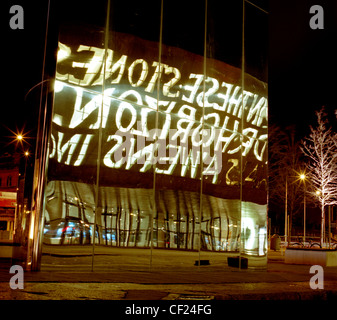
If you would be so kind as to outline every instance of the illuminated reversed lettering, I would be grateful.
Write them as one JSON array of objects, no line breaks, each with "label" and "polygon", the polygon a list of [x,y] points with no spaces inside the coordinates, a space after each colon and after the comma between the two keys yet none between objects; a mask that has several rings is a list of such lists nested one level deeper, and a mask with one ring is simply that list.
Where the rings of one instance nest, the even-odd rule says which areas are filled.
[{"label": "illuminated reversed lettering", "polygon": [[[200,166],[203,162],[203,175],[213,175],[212,183],[217,184],[225,163],[226,171],[222,179],[228,185],[238,185],[239,161],[237,157],[240,151],[243,157],[253,157],[258,163],[245,174],[247,182],[253,182],[259,167],[266,161],[267,137],[265,130],[267,126],[267,98],[246,90],[240,86],[196,73],[184,75],[177,67],[155,61],[147,61],[143,58],[132,59],[127,55],[118,55],[113,50],[81,45],[73,53],[66,44],[59,43],[58,63],[65,63],[72,68],[65,69],[59,68],[56,74],[55,91],[56,99],[66,91],[71,98],[72,105],[66,110],[56,108],[53,117],[53,122],[56,126],[52,135],[50,158],[55,158],[57,162],[75,166],[86,165],[88,149],[96,148],[98,128],[103,128],[103,143],[108,145],[102,156],[103,164],[109,168],[148,172],[156,163],[156,173],[169,175],[173,174],[194,179],[200,177]],[[162,91],[154,94],[157,89]]]}]

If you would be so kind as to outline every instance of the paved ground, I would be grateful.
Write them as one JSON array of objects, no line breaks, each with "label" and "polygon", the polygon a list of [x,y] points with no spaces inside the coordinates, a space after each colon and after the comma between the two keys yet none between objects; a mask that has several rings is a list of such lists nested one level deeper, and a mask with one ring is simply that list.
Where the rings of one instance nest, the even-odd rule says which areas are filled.
[{"label": "paved ground", "polygon": [[173,269],[169,268],[162,268],[158,265],[152,269],[132,270],[122,269],[105,272],[100,268],[92,272],[85,268],[75,272],[70,271],[70,268],[63,268],[59,265],[55,265],[49,270],[46,266],[42,272],[24,272],[24,289],[12,290],[9,285],[9,280],[13,275],[8,273],[12,262],[9,258],[0,260],[0,300],[173,300],[196,299],[205,300],[209,299],[222,300],[337,300],[337,267],[324,267],[324,289],[311,289],[309,281],[314,274],[310,274],[310,266],[284,264],[283,257],[280,252],[270,252],[268,258],[268,269],[263,271],[241,270],[218,264],[206,266]]}]

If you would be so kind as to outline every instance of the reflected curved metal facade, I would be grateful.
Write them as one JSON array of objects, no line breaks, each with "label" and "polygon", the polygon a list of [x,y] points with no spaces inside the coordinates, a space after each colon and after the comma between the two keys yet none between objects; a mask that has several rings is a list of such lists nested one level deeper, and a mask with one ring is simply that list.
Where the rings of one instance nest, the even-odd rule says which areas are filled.
[{"label": "reflected curved metal facade", "polygon": [[[153,220],[153,247],[160,248],[198,250],[198,240],[201,236],[201,249],[215,251],[238,251],[240,244],[240,228],[241,218],[246,225],[245,236],[246,248],[247,253],[264,256],[266,243],[265,214],[265,206],[248,202],[243,203],[234,199],[225,199],[208,195],[204,195],[201,220],[199,220],[199,207],[200,195],[195,192],[179,190],[158,190],[157,203],[157,213]],[[112,187],[102,187],[100,191],[102,210],[96,218],[96,244],[119,247],[149,247],[151,240],[151,214],[153,210],[151,206],[152,189]],[[57,245],[76,244],[90,244],[93,240],[93,228],[95,212],[95,205],[94,188],[87,184],[67,181],[53,181],[48,184],[45,216],[46,220],[44,238],[44,243]]]}]

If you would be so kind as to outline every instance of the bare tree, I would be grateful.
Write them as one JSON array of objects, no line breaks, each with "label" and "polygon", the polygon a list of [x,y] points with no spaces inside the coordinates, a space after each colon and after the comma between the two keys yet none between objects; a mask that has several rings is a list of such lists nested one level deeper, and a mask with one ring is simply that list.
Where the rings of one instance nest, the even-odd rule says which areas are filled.
[{"label": "bare tree", "polygon": [[323,246],[325,229],[325,207],[328,205],[332,205],[337,204],[337,136],[328,125],[328,119],[323,107],[320,111],[316,112],[318,126],[314,128],[310,125],[310,135],[302,141],[301,150],[308,159],[306,169],[307,171],[308,181],[311,186],[311,192],[312,198],[319,202],[321,210],[321,246]]},{"label": "bare tree", "polygon": [[289,236],[291,235],[292,223],[294,218],[301,212],[302,208],[301,201],[303,193],[302,187],[299,180],[299,176],[302,171],[303,163],[301,159],[302,155],[299,144],[295,137],[295,127],[288,127],[284,130],[274,125],[269,125],[269,191],[270,201],[280,206],[285,207],[285,217],[289,216]]}]

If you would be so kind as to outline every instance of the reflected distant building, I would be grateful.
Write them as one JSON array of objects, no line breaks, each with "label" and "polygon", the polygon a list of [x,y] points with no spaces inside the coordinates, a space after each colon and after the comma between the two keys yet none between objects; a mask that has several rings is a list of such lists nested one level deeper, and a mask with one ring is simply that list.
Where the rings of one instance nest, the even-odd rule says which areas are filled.
[{"label": "reflected distant building", "polygon": [[14,223],[19,193],[18,194],[20,179],[20,174],[19,170],[20,166],[20,154],[17,153],[13,154],[6,153],[0,156],[0,240],[13,240]]},{"label": "reflected distant building", "polygon": [[37,162],[30,241],[32,269],[39,269],[44,250],[52,253],[73,246],[103,246],[109,248],[145,248],[158,249],[215,252],[222,254],[235,253],[248,258],[248,266],[265,268],[267,260],[267,160],[268,108],[267,83],[267,13],[249,2],[229,0],[225,4],[214,1],[103,1],[91,6],[84,6],[81,1],[76,8],[65,8],[60,15],[57,61],[53,101],[49,106],[51,124],[45,145],[41,142],[41,156]]}]

